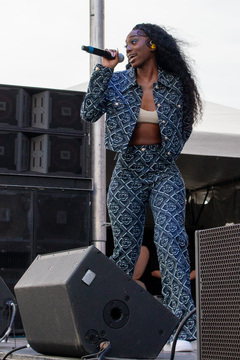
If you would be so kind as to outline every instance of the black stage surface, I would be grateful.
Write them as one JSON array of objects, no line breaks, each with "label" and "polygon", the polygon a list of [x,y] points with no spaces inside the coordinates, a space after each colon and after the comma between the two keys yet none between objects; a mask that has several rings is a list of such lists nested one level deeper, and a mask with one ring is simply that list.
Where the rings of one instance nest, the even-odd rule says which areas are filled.
[{"label": "black stage surface", "polygon": [[[74,359],[72,358],[67,358],[51,356],[43,355],[36,352],[29,347],[17,351],[8,356],[6,360],[8,359],[13,360],[31,360],[55,360]],[[26,339],[22,337],[15,337],[17,338],[10,337],[7,342],[0,342],[0,359],[2,360],[5,355],[14,348],[18,348],[27,345]],[[188,353],[180,352],[176,352],[175,355],[174,360],[197,360],[197,350]],[[170,352],[161,351],[156,360],[170,360]],[[111,359],[108,358],[106,353],[106,359]]]}]

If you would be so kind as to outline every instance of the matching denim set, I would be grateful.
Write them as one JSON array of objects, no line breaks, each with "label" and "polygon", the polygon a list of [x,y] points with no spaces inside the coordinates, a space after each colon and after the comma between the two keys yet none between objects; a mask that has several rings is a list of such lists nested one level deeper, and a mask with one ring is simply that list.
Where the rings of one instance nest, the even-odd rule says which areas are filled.
[{"label": "matching denim set", "polygon": [[[87,93],[81,108],[81,116],[83,120],[93,122],[97,121],[106,112],[105,137],[105,147],[118,153],[116,165],[113,172],[107,196],[107,203],[114,239],[114,249],[111,259],[124,271],[131,277],[140,252],[144,228],[146,205],[150,205],[154,220],[154,240],[157,251],[162,279],[162,291],[164,298],[164,304],[177,316],[182,319],[195,307],[191,295],[189,275],[190,271],[188,249],[188,239],[185,229],[185,185],[175,162],[191,133],[191,120],[188,115],[188,110],[184,107],[182,87],[179,79],[159,68],[158,73],[158,81],[153,87],[153,94],[159,120],[159,125],[163,143],[154,145],[128,145],[137,121],[142,97],[142,88],[137,83],[134,69],[113,73],[112,69],[97,65],[91,77]],[[187,340],[196,339],[196,318],[194,314],[187,322],[180,334],[178,339]]]}]

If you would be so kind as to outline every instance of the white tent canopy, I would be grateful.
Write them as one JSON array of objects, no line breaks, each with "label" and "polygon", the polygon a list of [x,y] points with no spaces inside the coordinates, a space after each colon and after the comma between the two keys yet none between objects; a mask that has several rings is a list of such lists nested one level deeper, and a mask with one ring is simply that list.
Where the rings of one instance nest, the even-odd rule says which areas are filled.
[{"label": "white tent canopy", "polygon": [[195,126],[192,134],[185,146],[177,162],[185,180],[186,188],[191,190],[219,185],[234,181],[240,179],[240,110],[235,109],[210,102],[204,102],[204,110],[202,120]]},{"label": "white tent canopy", "polygon": [[224,106],[210,102],[204,102],[204,110],[203,117],[194,129],[192,134],[189,140],[186,144],[183,150],[183,154],[215,156],[232,157],[240,158],[240,110]]}]

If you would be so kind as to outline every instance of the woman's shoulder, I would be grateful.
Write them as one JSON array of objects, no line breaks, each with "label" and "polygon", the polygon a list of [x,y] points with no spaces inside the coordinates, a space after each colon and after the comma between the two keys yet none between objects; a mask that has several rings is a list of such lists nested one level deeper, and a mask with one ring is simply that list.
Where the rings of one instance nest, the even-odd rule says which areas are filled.
[{"label": "woman's shoulder", "polygon": [[134,75],[130,68],[130,70],[117,71],[113,73],[111,80],[109,85],[112,86],[117,87],[117,88],[122,90],[123,91],[129,87],[130,86],[135,84],[136,81],[135,74]]},{"label": "woman's shoulder", "polygon": [[180,90],[182,90],[182,83],[179,77],[179,76],[176,75],[166,70],[159,67],[158,70],[158,78],[160,82],[167,86],[172,87],[174,86],[175,87]]},{"label": "woman's shoulder", "polygon": [[123,70],[121,71],[115,71],[113,74],[112,79],[115,81],[123,80],[125,79],[129,80],[131,76],[130,71],[131,70]]}]

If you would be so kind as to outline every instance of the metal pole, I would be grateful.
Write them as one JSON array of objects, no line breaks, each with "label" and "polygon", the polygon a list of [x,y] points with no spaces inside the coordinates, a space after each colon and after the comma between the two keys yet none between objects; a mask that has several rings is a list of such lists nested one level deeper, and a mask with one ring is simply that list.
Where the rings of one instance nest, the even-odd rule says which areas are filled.
[{"label": "metal pole", "polygon": [[[92,213],[92,242],[99,250],[105,254],[106,250],[106,175],[106,152],[104,146],[104,137],[105,127],[104,116],[91,126],[91,152],[92,164],[93,190]],[[104,0],[90,0],[90,45],[99,48],[104,48]],[[92,73],[94,67],[97,63],[101,63],[101,58],[94,55],[90,55],[90,73]]]}]

